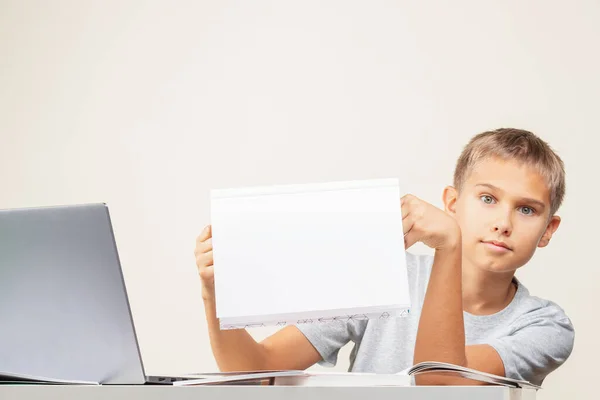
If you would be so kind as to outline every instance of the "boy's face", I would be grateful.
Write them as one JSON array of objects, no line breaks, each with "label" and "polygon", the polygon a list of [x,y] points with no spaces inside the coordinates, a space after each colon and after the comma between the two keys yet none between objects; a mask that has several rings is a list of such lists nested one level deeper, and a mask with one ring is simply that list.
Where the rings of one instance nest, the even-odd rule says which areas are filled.
[{"label": "boy's face", "polygon": [[462,230],[463,256],[471,264],[485,270],[496,272],[512,272],[527,263],[533,255],[537,247],[545,247],[561,222],[558,216],[549,217],[550,207],[550,192],[543,177],[532,167],[515,162],[494,158],[489,158],[477,164],[466,179],[459,195],[454,188],[447,188],[444,194],[446,210],[456,218]]}]

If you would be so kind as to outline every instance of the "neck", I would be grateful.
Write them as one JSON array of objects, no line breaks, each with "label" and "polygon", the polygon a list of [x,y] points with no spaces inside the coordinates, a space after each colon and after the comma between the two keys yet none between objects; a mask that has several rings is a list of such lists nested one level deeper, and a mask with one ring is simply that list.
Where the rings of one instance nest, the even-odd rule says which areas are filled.
[{"label": "neck", "polygon": [[499,273],[487,271],[472,265],[468,261],[463,258],[462,278],[463,308],[466,312],[476,315],[489,315],[500,311],[510,304],[516,292],[516,285],[513,285],[514,271],[503,273]]}]

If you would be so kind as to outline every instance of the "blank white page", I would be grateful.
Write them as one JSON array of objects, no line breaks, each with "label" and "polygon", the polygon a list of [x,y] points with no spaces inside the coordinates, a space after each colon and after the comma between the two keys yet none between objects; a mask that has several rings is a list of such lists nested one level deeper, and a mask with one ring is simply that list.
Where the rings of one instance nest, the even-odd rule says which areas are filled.
[{"label": "blank white page", "polygon": [[216,190],[211,190],[211,218],[213,241],[217,314],[223,329],[244,326],[280,325],[341,318],[356,318],[385,317],[402,314],[410,307],[400,201],[399,183],[397,179],[374,180]]}]

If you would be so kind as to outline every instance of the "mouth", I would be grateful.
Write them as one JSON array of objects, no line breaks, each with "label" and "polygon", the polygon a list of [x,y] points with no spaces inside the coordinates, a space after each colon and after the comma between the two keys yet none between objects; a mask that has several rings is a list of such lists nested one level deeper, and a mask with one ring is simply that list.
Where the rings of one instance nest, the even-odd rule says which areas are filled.
[{"label": "mouth", "polygon": [[503,252],[512,251],[512,249],[505,243],[500,241],[496,241],[492,240],[493,241],[482,241],[482,243],[492,250]]}]

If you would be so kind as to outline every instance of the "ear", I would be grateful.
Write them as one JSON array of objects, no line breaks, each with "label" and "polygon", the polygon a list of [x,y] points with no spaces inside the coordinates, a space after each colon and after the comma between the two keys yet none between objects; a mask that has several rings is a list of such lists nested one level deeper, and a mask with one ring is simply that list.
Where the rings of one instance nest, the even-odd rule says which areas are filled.
[{"label": "ear", "polygon": [[542,248],[547,246],[549,243],[551,238],[558,228],[561,221],[560,217],[555,215],[551,219],[548,224],[545,231],[540,239],[538,243],[538,247]]},{"label": "ear", "polygon": [[455,188],[451,186],[447,186],[444,190],[443,195],[443,199],[445,211],[450,214],[454,216],[456,213],[456,202],[458,198],[458,192]]}]

